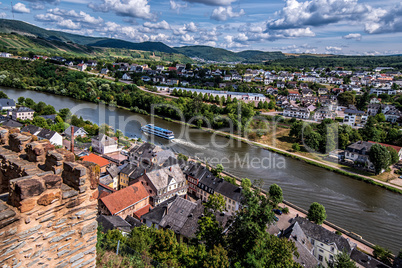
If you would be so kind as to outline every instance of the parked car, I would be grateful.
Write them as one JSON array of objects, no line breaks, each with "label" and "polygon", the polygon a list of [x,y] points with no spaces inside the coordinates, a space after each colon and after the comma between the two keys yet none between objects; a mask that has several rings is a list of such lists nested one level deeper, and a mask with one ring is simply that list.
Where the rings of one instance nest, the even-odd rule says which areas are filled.
[{"label": "parked car", "polygon": [[276,222],[280,220],[279,219],[277,216],[274,216],[274,219]]},{"label": "parked car", "polygon": [[273,209],[273,212],[278,215],[282,215],[282,211],[278,209]]}]

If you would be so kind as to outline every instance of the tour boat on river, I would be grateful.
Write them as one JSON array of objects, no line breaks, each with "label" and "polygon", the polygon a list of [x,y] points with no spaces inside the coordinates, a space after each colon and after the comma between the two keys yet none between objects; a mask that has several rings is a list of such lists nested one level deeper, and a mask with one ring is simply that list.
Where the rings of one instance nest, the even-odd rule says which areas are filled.
[{"label": "tour boat on river", "polygon": [[170,140],[172,140],[174,139],[174,135],[173,131],[161,128],[161,127],[154,126],[153,124],[148,124],[142,127],[141,128],[142,131],[148,134],[150,134],[163,138]]}]

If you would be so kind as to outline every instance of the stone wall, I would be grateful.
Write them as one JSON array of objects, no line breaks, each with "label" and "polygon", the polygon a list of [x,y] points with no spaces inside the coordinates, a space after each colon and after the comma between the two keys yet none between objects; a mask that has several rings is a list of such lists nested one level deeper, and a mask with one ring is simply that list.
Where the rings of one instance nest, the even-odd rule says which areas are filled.
[{"label": "stone wall", "polygon": [[[0,267],[94,267],[96,263],[97,221],[97,182],[99,175],[93,165],[86,162],[74,162],[74,155],[66,151],[51,150],[50,144],[43,142],[24,142],[30,139],[21,136],[32,137],[24,134],[15,135],[11,134],[9,140],[2,141],[2,128],[0,128],[0,141],[3,145],[0,149],[0,170],[11,170],[11,167],[17,168],[12,177],[3,172],[3,181],[8,181],[8,195],[3,195],[8,202],[0,201],[0,242]],[[19,145],[12,147],[25,146],[24,150],[11,151],[10,142]],[[20,158],[25,149],[27,153],[26,158],[33,162]],[[35,172],[29,172],[29,165],[35,166]]]}]

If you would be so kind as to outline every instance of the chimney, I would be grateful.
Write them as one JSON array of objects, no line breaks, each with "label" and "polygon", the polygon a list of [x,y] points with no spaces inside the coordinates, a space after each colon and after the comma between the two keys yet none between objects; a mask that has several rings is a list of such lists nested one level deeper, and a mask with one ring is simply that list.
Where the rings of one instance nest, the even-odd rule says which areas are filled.
[{"label": "chimney", "polygon": [[71,125],[71,152],[74,153],[74,127],[75,126]]}]

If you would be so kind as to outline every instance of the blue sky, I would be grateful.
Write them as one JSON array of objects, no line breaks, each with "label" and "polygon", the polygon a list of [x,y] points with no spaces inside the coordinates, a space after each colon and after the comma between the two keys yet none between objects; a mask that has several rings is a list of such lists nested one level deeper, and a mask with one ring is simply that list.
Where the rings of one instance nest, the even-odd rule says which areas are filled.
[{"label": "blue sky", "polygon": [[372,0],[271,0],[267,1],[259,0],[132,0],[12,0],[0,0],[0,18],[13,19],[22,20],[40,27],[91,36],[103,36],[122,39],[134,42],[153,41],[160,41],[170,46],[207,45],[237,51],[253,49],[268,51],[281,51],[291,53],[322,53],[356,55],[402,54],[402,2],[393,0],[376,1]]}]

